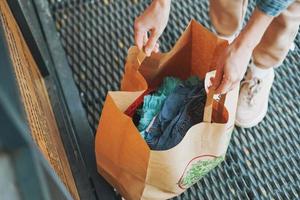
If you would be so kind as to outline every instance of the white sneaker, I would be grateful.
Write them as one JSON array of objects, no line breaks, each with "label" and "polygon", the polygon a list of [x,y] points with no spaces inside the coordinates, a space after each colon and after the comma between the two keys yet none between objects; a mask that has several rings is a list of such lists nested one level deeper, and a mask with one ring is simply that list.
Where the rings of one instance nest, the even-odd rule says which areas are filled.
[{"label": "white sneaker", "polygon": [[264,78],[253,77],[252,72],[250,68],[248,68],[247,73],[244,79],[241,83],[239,96],[237,108],[235,125],[244,128],[249,128],[254,126],[261,122],[265,116],[267,112],[269,95],[274,78],[274,72],[273,68]]}]

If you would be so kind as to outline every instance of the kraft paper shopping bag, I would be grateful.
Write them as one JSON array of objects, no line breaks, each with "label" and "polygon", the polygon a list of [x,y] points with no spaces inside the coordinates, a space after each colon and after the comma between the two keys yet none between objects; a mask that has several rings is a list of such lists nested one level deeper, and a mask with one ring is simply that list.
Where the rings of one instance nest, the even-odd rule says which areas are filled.
[{"label": "kraft paper shopping bag", "polygon": [[228,44],[217,37],[195,21],[191,21],[188,27],[170,52],[154,54],[147,59],[135,46],[129,49],[125,70],[121,86],[122,91],[109,92],[105,101],[98,127],[95,144],[96,161],[99,173],[121,193],[124,198],[129,200],[144,199],[167,199],[178,195],[198,181],[224,159],[234,125],[234,121],[238,92],[238,87],[217,99],[212,90],[208,93],[202,122],[191,127],[179,144],[169,150],[159,151],[150,150],[148,146],[133,123],[131,118],[123,113],[145,89],[157,87],[166,76],[174,76],[182,79],[186,79],[193,74],[202,79],[216,69],[216,59]]}]

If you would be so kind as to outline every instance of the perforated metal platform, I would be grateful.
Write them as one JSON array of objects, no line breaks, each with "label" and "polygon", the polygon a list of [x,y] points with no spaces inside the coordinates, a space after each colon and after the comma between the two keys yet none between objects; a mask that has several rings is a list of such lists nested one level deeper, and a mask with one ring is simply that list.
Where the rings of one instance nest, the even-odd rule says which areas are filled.
[{"label": "perforated metal platform", "polygon": [[[269,108],[266,119],[255,128],[247,129],[235,128],[229,148],[226,161],[210,173],[204,178],[183,194],[175,199],[267,199],[300,199],[300,94],[300,33],[296,40],[296,49],[290,53],[282,66],[276,70],[276,76],[269,102]],[[135,18],[146,6],[151,1],[127,0],[49,0],[51,11],[72,71],[75,82],[80,92],[81,100],[86,112],[91,129],[95,132],[105,96],[108,90],[118,90],[128,48],[133,44],[133,23]],[[194,18],[208,28],[212,29],[208,16],[208,1],[180,0],[172,1],[171,13],[169,23],[160,41],[162,52],[170,49],[187,25],[191,18]],[[247,12],[247,19],[255,4],[253,0],[249,2],[251,8]]]}]

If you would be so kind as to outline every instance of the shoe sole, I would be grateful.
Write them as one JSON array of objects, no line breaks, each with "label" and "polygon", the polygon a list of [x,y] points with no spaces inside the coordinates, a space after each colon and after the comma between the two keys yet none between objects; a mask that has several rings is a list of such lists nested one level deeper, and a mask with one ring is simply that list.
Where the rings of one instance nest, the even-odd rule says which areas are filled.
[{"label": "shoe sole", "polygon": [[264,111],[256,118],[252,121],[248,123],[239,122],[236,118],[235,122],[235,125],[242,128],[251,128],[257,125],[263,120],[267,113],[268,107],[268,101],[267,104],[265,107]]}]

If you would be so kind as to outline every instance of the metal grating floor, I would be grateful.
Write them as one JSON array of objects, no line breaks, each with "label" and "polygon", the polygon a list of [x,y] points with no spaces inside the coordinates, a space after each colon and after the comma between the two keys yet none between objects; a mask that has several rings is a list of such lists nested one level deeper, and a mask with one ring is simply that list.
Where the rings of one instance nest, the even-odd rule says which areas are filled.
[{"label": "metal grating floor", "polygon": [[[283,65],[276,70],[276,75],[270,98],[268,114],[262,123],[256,127],[249,129],[236,128],[229,147],[226,161],[210,173],[182,195],[173,199],[239,199],[243,200],[250,199],[300,199],[300,88],[299,84],[300,78],[300,33],[296,40],[296,49],[289,54]],[[105,96],[108,90],[118,90],[128,48],[133,44],[133,23],[135,18],[146,6],[151,1],[131,0],[48,0],[52,14],[71,68],[75,82],[80,92],[81,100],[86,112],[91,129],[95,132]],[[170,49],[187,25],[192,17],[211,29],[211,25],[208,16],[208,1],[178,0],[172,2],[169,24],[160,40],[162,52]],[[247,18],[253,9],[255,1],[249,0],[250,8],[247,12]]]}]

